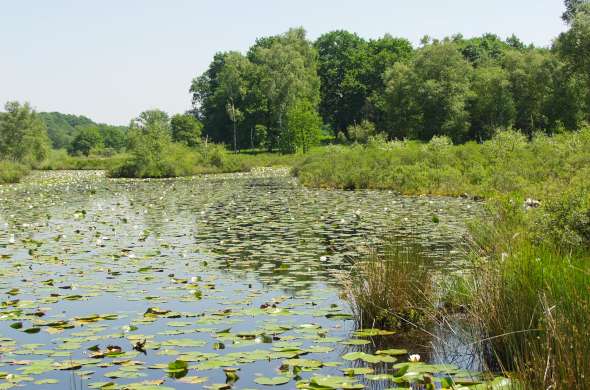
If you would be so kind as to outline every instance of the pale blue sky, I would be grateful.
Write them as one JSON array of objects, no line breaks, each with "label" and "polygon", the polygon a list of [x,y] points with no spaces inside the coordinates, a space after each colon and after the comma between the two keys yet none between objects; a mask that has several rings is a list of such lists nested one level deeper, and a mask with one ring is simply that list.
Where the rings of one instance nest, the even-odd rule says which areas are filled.
[{"label": "pale blue sky", "polygon": [[416,44],[424,34],[439,38],[460,32],[467,37],[491,31],[503,37],[516,33],[524,42],[547,46],[565,27],[560,18],[563,8],[562,0],[292,0],[225,0],[0,0],[0,103],[10,100],[30,101],[39,111],[56,111],[86,115],[98,121],[123,124],[144,109],[158,107],[170,112],[182,112],[190,107],[189,85],[192,78],[204,71],[216,51],[233,50],[245,51],[257,37],[279,33],[296,26],[304,26],[312,39],[331,30],[346,29],[366,38],[376,38],[386,33],[408,38]]}]

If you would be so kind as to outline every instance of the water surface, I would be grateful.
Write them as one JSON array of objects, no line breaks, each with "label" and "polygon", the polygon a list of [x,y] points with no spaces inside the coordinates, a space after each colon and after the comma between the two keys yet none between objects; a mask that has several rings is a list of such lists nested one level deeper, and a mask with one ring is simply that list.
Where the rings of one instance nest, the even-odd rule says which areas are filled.
[{"label": "water surface", "polygon": [[[449,250],[463,239],[466,220],[479,212],[477,203],[453,198],[401,197],[387,191],[337,191],[306,189],[281,170],[262,170],[251,173],[164,180],[112,180],[97,172],[39,172],[22,184],[0,186],[0,290],[2,294],[0,312],[0,388],[118,388],[128,386],[146,389],[155,384],[177,389],[191,389],[227,383],[224,368],[236,368],[239,379],[232,385],[237,389],[266,388],[255,380],[260,377],[293,377],[293,372],[279,371],[289,365],[289,357],[322,362],[322,367],[304,367],[297,377],[275,388],[295,389],[296,382],[316,376],[341,375],[344,368],[366,366],[387,373],[393,363],[367,364],[343,359],[341,355],[367,347],[348,344],[350,338],[375,341],[368,337],[355,337],[347,305],[340,298],[341,278],[354,260],[390,236],[402,242],[420,242],[445,270],[460,267]],[[390,381],[355,378],[369,388],[394,387]],[[178,359],[188,363],[188,372],[169,373],[168,364]],[[145,342],[145,347],[133,350],[134,345]],[[116,347],[102,357],[108,345]],[[394,357],[400,361],[408,360],[406,355]]]}]

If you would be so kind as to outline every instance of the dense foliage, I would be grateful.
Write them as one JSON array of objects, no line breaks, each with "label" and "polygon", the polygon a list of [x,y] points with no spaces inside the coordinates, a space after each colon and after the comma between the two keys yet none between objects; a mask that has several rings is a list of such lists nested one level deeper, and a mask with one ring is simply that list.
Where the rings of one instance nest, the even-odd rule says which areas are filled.
[{"label": "dense foliage", "polygon": [[294,29],[282,35],[258,39],[246,55],[236,52],[218,53],[206,72],[193,80],[191,87],[195,114],[204,124],[203,133],[215,141],[232,145],[234,149],[262,147],[292,152],[307,149],[300,144],[284,147],[284,139],[296,144],[285,114],[302,99],[312,111],[320,113],[323,122],[340,142],[356,141],[357,135],[348,133],[361,123],[373,123],[376,133],[381,133],[390,139],[415,139],[427,141],[436,136],[449,136],[454,142],[481,141],[490,139],[497,130],[517,128],[530,137],[538,131],[550,134],[580,129],[589,118],[589,79],[590,6],[581,1],[567,3],[572,13],[567,18],[571,28],[559,37],[551,49],[526,46],[515,35],[503,40],[493,34],[467,39],[460,35],[438,40],[425,37],[419,47],[414,48],[408,40],[387,36],[374,40],[366,40],[348,31],[332,31],[321,36],[314,42],[307,41],[303,29]]},{"label": "dense foliage", "polygon": [[47,127],[48,135],[54,149],[67,149],[71,155],[81,154],[86,156],[92,151],[109,154],[110,153],[120,151],[125,148],[127,140],[127,127],[95,123],[93,120],[84,116],[79,116],[54,112],[44,112],[38,114]]}]

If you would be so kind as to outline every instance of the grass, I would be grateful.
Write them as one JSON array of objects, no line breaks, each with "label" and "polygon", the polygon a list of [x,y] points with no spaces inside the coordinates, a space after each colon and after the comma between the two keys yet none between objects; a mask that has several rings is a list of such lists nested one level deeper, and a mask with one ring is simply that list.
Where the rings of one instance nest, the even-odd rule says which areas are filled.
[{"label": "grass", "polygon": [[[491,370],[502,370],[517,378],[530,389],[550,388],[586,389],[590,384],[590,267],[590,236],[583,236],[590,227],[590,196],[587,190],[585,198],[573,205],[565,196],[538,210],[523,211],[509,204],[495,205],[492,220],[478,225],[474,230],[477,246],[478,267],[469,282],[472,291],[469,313],[474,325],[482,331],[482,341],[478,344]],[[579,220],[564,219],[563,207],[574,207],[568,215],[586,215],[586,224],[582,226]],[[570,235],[571,241],[562,241],[564,233]]]},{"label": "grass", "polygon": [[15,183],[19,182],[22,178],[28,174],[29,170],[26,166],[13,162],[0,160],[0,184],[5,183]]},{"label": "grass", "polygon": [[62,150],[52,150],[46,160],[40,164],[39,169],[44,170],[108,170],[113,169],[117,166],[121,165],[129,156],[124,153],[118,153],[111,156],[97,156],[93,155],[89,156],[72,156],[68,154],[66,150],[60,149]]},{"label": "grass", "polygon": [[196,148],[190,148],[177,144],[171,144],[166,147],[166,151],[156,158],[147,158],[143,155],[138,156],[131,154],[122,160],[117,166],[109,167],[109,175],[113,177],[174,177],[221,173],[247,172],[256,167],[290,167],[302,160],[302,154],[289,155],[251,150],[235,153],[228,151],[221,145],[211,144],[205,145],[203,144]]},{"label": "grass", "polygon": [[[486,143],[453,146],[443,139],[434,139],[429,145],[410,142],[376,143],[348,148],[337,147],[309,156],[293,170],[305,185],[316,187],[392,189],[405,194],[433,194],[456,195],[466,193],[487,197],[487,217],[471,226],[473,270],[443,294],[443,299],[465,308],[465,318],[471,326],[472,343],[477,346],[490,371],[499,372],[516,379],[525,389],[585,389],[590,387],[590,232],[590,129],[581,132],[562,134],[552,137],[537,135],[530,141],[513,131],[501,133]],[[353,309],[365,324],[372,321],[377,325],[400,326],[399,319],[428,319],[433,304],[428,281],[419,271],[423,263],[419,256],[394,255],[374,256],[359,264],[360,272],[352,278],[348,290]],[[540,208],[526,207],[525,198],[540,199]]]},{"label": "grass", "polygon": [[432,271],[432,260],[424,256],[420,249],[412,247],[404,249],[391,246],[382,253],[373,253],[363,260],[356,263],[351,271],[346,287],[346,298],[349,302],[356,319],[359,328],[403,329],[421,328],[432,318],[434,297],[434,291]]},{"label": "grass", "polygon": [[455,196],[465,194],[490,197],[506,193],[522,193],[537,197],[545,185],[556,187],[568,182],[571,176],[590,167],[590,127],[580,132],[563,134],[552,137],[537,135],[529,143],[524,136],[515,131],[501,131],[492,139],[482,144],[470,143],[462,145],[453,145],[445,137],[436,137],[428,144],[413,141],[371,142],[367,145],[341,146],[332,146],[311,154],[294,166],[293,173],[305,186],[321,188],[360,189],[386,189],[409,195],[433,194]]}]

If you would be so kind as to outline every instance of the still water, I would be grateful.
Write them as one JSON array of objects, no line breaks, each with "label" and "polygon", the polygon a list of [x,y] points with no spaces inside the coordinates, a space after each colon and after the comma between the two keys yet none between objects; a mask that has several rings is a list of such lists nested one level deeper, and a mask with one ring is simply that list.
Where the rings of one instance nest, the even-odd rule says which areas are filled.
[{"label": "still water", "polygon": [[[251,173],[164,180],[117,180],[105,178],[101,172],[38,172],[21,184],[0,186],[0,388],[47,389],[172,389],[219,388],[260,389],[274,383],[278,389],[306,388],[309,378],[327,386],[310,388],[394,388],[398,386],[386,375],[379,379],[367,370],[343,383],[338,382],[348,367],[368,367],[376,373],[390,373],[395,362],[408,361],[407,354],[392,356],[372,364],[345,355],[355,351],[373,352],[384,340],[356,334],[347,303],[340,299],[341,279],[354,261],[389,237],[400,243],[419,242],[445,271],[460,268],[459,255],[451,250],[464,238],[466,221],[481,211],[479,205],[468,200],[436,197],[401,197],[386,191],[340,191],[305,189],[283,170],[262,170]],[[408,354],[422,351],[418,345],[403,345],[402,338],[388,337],[388,347],[408,348]],[[427,353],[431,363],[450,363],[447,357]]]}]

